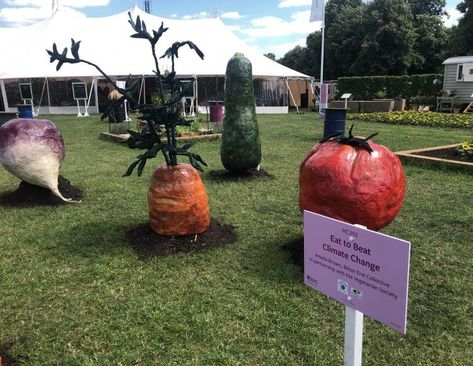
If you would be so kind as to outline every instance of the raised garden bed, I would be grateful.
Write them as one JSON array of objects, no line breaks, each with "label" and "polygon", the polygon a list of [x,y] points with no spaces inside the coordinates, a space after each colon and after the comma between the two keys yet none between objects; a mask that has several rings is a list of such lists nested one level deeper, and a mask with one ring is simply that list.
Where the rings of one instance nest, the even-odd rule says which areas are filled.
[{"label": "raised garden bed", "polygon": [[402,160],[409,161],[421,161],[432,165],[445,166],[473,170],[473,162],[460,159],[460,158],[456,151],[460,144],[451,144],[453,145],[448,145],[419,149],[402,151],[396,153]]}]

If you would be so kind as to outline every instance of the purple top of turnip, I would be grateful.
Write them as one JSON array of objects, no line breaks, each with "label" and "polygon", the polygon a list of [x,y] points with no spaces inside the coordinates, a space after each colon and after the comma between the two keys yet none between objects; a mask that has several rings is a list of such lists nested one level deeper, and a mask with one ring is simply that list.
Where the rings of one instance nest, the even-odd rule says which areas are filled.
[{"label": "purple top of turnip", "polygon": [[62,161],[65,156],[64,142],[60,133],[55,124],[48,120],[40,119],[13,119],[0,126],[0,154],[10,147],[16,144],[25,144],[32,145],[39,144],[48,146],[52,153],[57,156],[58,161]]}]

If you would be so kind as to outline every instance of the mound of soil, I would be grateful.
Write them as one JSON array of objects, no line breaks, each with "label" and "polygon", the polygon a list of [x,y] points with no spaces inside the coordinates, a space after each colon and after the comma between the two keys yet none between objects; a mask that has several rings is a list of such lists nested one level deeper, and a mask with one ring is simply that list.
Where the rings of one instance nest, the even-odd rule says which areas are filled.
[{"label": "mound of soil", "polygon": [[[31,207],[45,205],[59,205],[67,203],[56,196],[48,189],[36,186],[23,181],[22,181],[16,191],[3,194],[0,197],[0,206],[21,207]],[[58,188],[62,195],[67,198],[71,198],[77,202],[83,198],[83,191],[73,186],[68,179],[60,175],[58,179]]]},{"label": "mound of soil", "polygon": [[208,172],[208,175],[211,180],[218,181],[233,181],[243,179],[248,180],[262,178],[274,178],[273,176],[263,169],[258,170],[254,169],[249,170],[241,172],[237,172],[225,170],[219,170],[217,171],[213,170]]},{"label": "mound of soil", "polygon": [[230,225],[223,224],[216,220],[211,219],[210,227],[205,233],[186,236],[167,236],[157,235],[151,228],[148,223],[142,224],[129,230],[126,235],[128,242],[137,255],[138,259],[145,261],[158,257],[162,257],[179,253],[190,253],[205,250],[230,244],[235,242],[237,238],[233,227]]}]

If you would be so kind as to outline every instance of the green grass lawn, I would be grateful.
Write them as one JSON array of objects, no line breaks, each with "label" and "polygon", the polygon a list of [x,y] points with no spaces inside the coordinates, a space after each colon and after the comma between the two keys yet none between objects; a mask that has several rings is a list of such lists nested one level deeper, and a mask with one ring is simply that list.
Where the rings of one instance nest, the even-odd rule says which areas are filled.
[{"label": "green grass lawn", "polygon": [[[60,173],[86,192],[82,203],[26,208],[0,207],[0,350],[28,365],[343,365],[344,307],[304,285],[301,269],[294,264],[286,247],[303,237],[302,216],[298,208],[298,169],[303,157],[322,135],[322,122],[312,113],[303,115],[259,116],[263,153],[262,167],[275,178],[248,181],[220,182],[210,179],[209,170],[223,170],[219,156],[219,141],[201,142],[191,148],[206,159],[209,165],[202,177],[207,189],[212,217],[235,227],[239,238],[235,244],[204,252],[176,255],[145,262],[139,261],[125,239],[126,230],[147,221],[147,186],[153,167],[162,163],[161,156],[148,164],[142,177],[120,177],[139,152],[97,137],[108,128],[95,117],[49,116],[61,129],[66,143],[66,159]],[[402,335],[365,316],[363,365],[473,365],[473,252],[472,248],[473,198],[472,173],[404,164],[407,183],[406,201],[398,217],[383,232],[412,242],[410,286],[407,335]],[[472,139],[472,132],[460,129],[430,128],[357,122],[354,134],[365,135],[379,131],[374,140],[396,151],[455,143]],[[2,169],[0,173],[0,193],[14,191],[20,182]]]}]

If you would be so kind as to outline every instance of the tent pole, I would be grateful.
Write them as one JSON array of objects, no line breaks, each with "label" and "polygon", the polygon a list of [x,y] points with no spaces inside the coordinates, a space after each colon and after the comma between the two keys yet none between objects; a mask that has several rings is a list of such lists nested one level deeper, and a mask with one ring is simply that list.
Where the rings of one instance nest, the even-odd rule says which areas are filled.
[{"label": "tent pole", "polygon": [[194,89],[195,105],[195,109],[198,115],[199,106],[198,101],[198,79],[196,75],[194,75]]},{"label": "tent pole", "polygon": [[44,94],[45,88],[47,84],[47,76],[46,78],[45,76],[43,85],[40,99],[38,107],[36,112],[36,116],[40,115],[39,114],[40,109]]},{"label": "tent pole", "polygon": [[87,102],[85,106],[85,109],[84,116],[88,116],[88,109],[89,107],[92,94],[92,89],[94,88],[95,84],[95,77],[92,78],[92,83],[90,88],[89,95]]},{"label": "tent pole", "polygon": [[290,96],[292,101],[296,108],[297,114],[299,114],[299,109],[297,104],[296,103],[290,88],[288,83],[288,79],[286,77],[285,79],[286,84],[288,91],[288,92]]},{"label": "tent pole", "polygon": [[143,99],[144,103],[142,104],[146,104],[146,79],[143,74]]},{"label": "tent pole", "polygon": [[0,80],[0,86],[2,97],[3,98],[5,111],[8,111],[9,109],[7,97],[5,86],[4,83],[4,79]]},{"label": "tent pole", "polygon": [[143,87],[144,79],[144,75],[142,75],[141,83],[140,86],[138,99],[138,103],[141,103],[141,98]]},{"label": "tent pole", "polygon": [[325,28],[325,1],[326,0],[322,1],[323,6],[321,30],[321,51],[320,72],[320,88],[319,109],[319,113],[321,112],[323,108],[327,108],[328,104],[328,94],[326,97],[326,104],[322,106],[322,89],[324,82],[324,56]]},{"label": "tent pole", "polygon": [[94,77],[95,81],[94,91],[95,93],[95,99],[96,109],[96,113],[99,113],[99,105],[98,88],[98,82],[99,78],[98,77]]},{"label": "tent pole", "polygon": [[48,107],[48,113],[51,113],[51,109],[50,92],[49,83],[49,79],[47,79],[46,89],[47,93]]},{"label": "tent pole", "polygon": [[315,96],[315,92],[312,81],[309,82],[309,83],[311,90],[312,94]]}]

